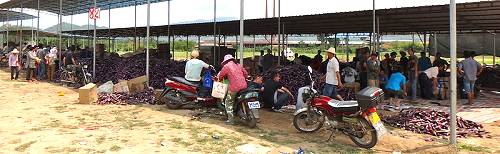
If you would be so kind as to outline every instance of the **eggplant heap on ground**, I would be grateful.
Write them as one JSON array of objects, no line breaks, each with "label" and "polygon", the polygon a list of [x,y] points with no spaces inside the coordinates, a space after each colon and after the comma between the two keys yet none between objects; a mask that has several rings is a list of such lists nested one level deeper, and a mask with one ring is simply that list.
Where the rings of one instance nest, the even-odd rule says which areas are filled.
[{"label": "eggplant heap on ground", "polygon": [[[424,134],[429,134],[435,136],[449,136],[450,125],[449,114],[445,112],[435,111],[437,110],[427,109],[414,108],[402,110],[399,114],[391,116],[386,116],[382,117],[382,121],[391,126],[400,128],[414,132]],[[481,137],[485,136],[487,133],[484,129],[482,125],[472,121],[463,119],[461,117],[457,117],[457,136],[462,137],[474,136]]]}]

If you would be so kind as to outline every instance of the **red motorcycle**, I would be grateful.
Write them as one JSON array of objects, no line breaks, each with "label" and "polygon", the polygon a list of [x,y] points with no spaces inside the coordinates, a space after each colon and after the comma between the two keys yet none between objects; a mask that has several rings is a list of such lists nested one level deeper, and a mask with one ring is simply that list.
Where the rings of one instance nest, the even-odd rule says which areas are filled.
[{"label": "red motorcycle", "polygon": [[[221,100],[213,97],[206,93],[207,96],[200,96],[199,92],[200,92],[199,88],[203,88],[200,84],[191,82],[187,80],[183,77],[169,77],[165,82],[165,87],[161,95],[160,101],[164,102],[168,108],[173,109],[178,109],[185,106],[189,106],[194,108],[203,107],[209,107],[216,106]],[[216,71],[211,69],[206,71]]]},{"label": "red motorcycle", "polygon": [[[199,97],[198,94],[199,91],[198,88],[202,88],[198,84],[188,81],[182,77],[172,77],[167,79],[165,83],[165,87],[161,95],[160,100],[166,104],[168,108],[173,109],[178,109],[184,106],[190,106],[194,108],[205,107],[215,107],[225,111],[225,109],[221,101],[221,99],[213,97],[209,95],[205,97]],[[241,91],[237,93],[236,98],[236,102],[233,107],[234,107],[234,111],[235,118],[237,118],[249,127],[252,128],[256,127],[257,121],[255,116],[255,112],[257,112],[261,105],[258,100],[259,96],[259,89],[252,89],[248,88]],[[212,69],[211,71],[216,71]]]},{"label": "red motorcycle", "polygon": [[[328,141],[331,139],[335,132],[341,132],[349,136],[352,141],[357,145],[363,148],[371,148],[375,146],[380,136],[386,133],[385,128],[380,119],[376,111],[376,105],[382,102],[384,93],[383,93],[382,89],[374,87],[367,87],[356,94],[357,101],[339,101],[325,96],[321,96],[312,89],[314,83],[312,83],[309,89],[303,93],[303,99],[307,106],[295,112],[293,123],[295,128],[302,132],[314,132],[320,129],[325,123],[328,130],[332,131]],[[312,72],[311,67],[308,71]]]}]

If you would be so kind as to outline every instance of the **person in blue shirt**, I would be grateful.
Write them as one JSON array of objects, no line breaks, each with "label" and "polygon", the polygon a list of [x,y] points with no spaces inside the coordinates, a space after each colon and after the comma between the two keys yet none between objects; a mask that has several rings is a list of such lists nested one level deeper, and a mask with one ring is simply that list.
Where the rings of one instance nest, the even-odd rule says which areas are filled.
[{"label": "person in blue shirt", "polygon": [[[389,103],[395,105],[397,110],[398,109],[399,109],[401,99],[407,96],[406,89],[406,85],[405,87],[406,82],[406,78],[401,72],[401,70],[398,66],[398,69],[393,70],[393,72],[390,76],[389,81],[388,79],[387,83],[384,88],[389,97]],[[395,101],[393,100],[396,99]]]},{"label": "person in blue shirt", "polygon": [[424,71],[430,68],[431,66],[432,68],[432,64],[430,58],[428,57],[427,56],[426,52],[420,52],[421,55],[419,59],[418,60],[418,68],[419,70]]}]

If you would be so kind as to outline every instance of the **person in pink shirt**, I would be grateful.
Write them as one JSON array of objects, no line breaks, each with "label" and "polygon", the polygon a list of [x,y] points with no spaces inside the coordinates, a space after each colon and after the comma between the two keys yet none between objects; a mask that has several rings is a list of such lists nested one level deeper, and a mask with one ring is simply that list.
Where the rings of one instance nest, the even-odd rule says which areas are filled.
[{"label": "person in pink shirt", "polygon": [[225,108],[228,116],[228,120],[225,122],[228,124],[233,125],[234,123],[233,106],[235,102],[236,95],[239,91],[247,88],[246,76],[248,76],[248,74],[246,70],[240,65],[235,63],[234,60],[235,60],[233,56],[228,54],[224,56],[224,59],[222,63],[223,68],[221,70],[218,75],[218,79],[222,81],[226,77],[229,81],[229,89],[226,95],[226,97],[224,101],[225,105]]},{"label": "person in pink shirt", "polygon": [[[11,69],[11,80],[17,80],[19,75],[19,66],[20,68],[19,61],[19,56],[18,58],[19,51],[16,49],[14,49],[14,50],[10,52],[9,57],[9,61],[8,61],[10,69]],[[14,76],[15,73],[15,78]]]}]

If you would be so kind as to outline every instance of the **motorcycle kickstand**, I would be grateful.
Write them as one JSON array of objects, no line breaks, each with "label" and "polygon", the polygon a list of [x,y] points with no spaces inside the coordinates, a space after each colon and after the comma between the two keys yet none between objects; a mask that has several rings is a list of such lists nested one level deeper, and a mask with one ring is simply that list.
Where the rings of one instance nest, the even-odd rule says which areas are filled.
[{"label": "motorcycle kickstand", "polygon": [[329,141],[333,138],[331,137],[335,138],[334,133],[336,133],[332,130],[330,135],[327,141],[325,142],[331,142]]}]

